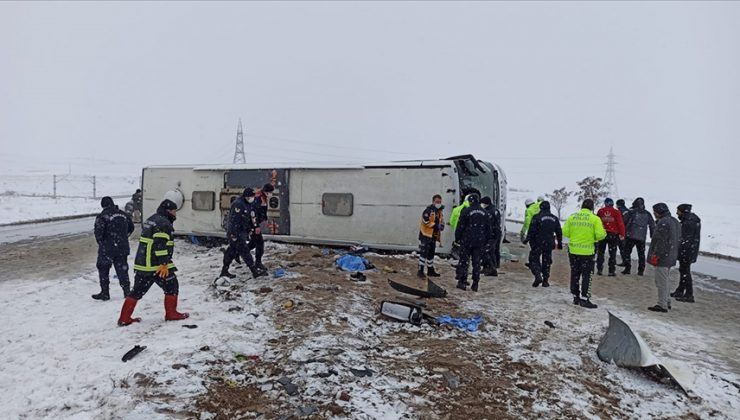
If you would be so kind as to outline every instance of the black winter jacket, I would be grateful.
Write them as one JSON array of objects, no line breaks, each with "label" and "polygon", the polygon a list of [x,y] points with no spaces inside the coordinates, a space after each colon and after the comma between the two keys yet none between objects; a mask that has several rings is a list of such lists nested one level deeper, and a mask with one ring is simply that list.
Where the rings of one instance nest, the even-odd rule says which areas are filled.
[{"label": "black winter jacket", "polygon": [[642,203],[634,203],[632,208],[627,213],[624,218],[626,237],[635,240],[645,242],[648,232],[652,238],[655,227],[655,222],[651,213],[647,211]]},{"label": "black winter jacket", "polygon": [[692,263],[696,262],[698,256],[700,243],[701,219],[698,216],[690,212],[686,212],[681,219],[681,237],[679,247],[678,261],[686,263]]},{"label": "black winter jacket", "polygon": [[557,217],[548,210],[541,210],[532,220],[527,235],[526,240],[532,248],[547,249],[553,249],[554,245],[560,244],[562,248],[562,232],[560,222]]},{"label": "black winter jacket", "polygon": [[230,237],[245,236],[252,232],[255,227],[256,221],[256,216],[253,204],[258,202],[255,200],[252,204],[248,203],[243,196],[236,199],[232,204],[229,213],[229,218],[227,226],[227,233]]},{"label": "black winter jacket", "polygon": [[140,242],[135,259],[134,270],[146,274],[153,274],[161,264],[167,264],[170,271],[177,270],[172,259],[174,251],[174,229],[172,223],[175,219],[168,214],[166,210],[160,206],[155,214],[149,217],[143,224]]},{"label": "black winter jacket", "polygon": [[676,265],[681,232],[680,222],[672,216],[667,215],[660,218],[657,223],[654,235],[653,234],[648,253],[648,260],[654,255],[658,256],[657,267],[671,267]]},{"label": "black winter jacket", "polygon": [[99,254],[111,258],[128,256],[130,252],[130,248],[128,238],[134,230],[134,225],[130,217],[116,206],[115,205],[104,208],[96,218],[94,226],[94,234],[99,247]]},{"label": "black winter jacket", "polygon": [[493,237],[492,215],[476,203],[462,210],[460,215],[455,233],[455,240],[466,247],[484,247]]},{"label": "black winter jacket", "polygon": [[500,212],[496,207],[492,206],[488,206],[485,210],[490,214],[492,218],[491,222],[492,222],[493,241],[498,242],[500,241],[502,236],[501,223],[501,216]]}]

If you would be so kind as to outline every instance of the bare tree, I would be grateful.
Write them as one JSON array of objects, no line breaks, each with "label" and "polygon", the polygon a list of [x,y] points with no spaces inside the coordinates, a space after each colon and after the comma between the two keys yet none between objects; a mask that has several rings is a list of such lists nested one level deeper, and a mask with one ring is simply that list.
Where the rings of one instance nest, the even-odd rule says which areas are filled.
[{"label": "bare tree", "polygon": [[551,204],[557,211],[558,219],[561,219],[561,211],[567,202],[570,196],[574,195],[575,192],[567,191],[565,186],[561,188],[555,190],[550,194],[545,194]]},{"label": "bare tree", "polygon": [[582,202],[586,199],[592,199],[596,203],[602,202],[601,201],[608,196],[608,185],[606,185],[600,177],[587,177],[577,183],[577,184],[581,190],[577,193],[578,200]]}]

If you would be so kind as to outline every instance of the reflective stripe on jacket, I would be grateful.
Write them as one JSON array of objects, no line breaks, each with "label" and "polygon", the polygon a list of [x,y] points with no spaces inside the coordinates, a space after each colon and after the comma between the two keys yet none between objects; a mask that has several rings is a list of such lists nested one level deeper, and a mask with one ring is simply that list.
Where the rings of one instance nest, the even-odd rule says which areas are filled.
[{"label": "reflective stripe on jacket", "polygon": [[606,232],[603,226],[601,219],[588,209],[581,209],[581,211],[573,214],[568,218],[562,229],[562,235],[569,238],[568,250],[570,254],[579,255],[593,255],[595,252],[595,243],[602,240],[606,237]]}]

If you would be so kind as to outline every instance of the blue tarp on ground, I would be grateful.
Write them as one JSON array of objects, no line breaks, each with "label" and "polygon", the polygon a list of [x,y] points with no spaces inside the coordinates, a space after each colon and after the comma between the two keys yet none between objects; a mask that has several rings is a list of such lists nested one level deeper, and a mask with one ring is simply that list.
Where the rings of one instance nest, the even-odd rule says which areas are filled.
[{"label": "blue tarp on ground", "polygon": [[364,258],[357,256],[348,254],[342,256],[336,260],[336,263],[339,268],[344,271],[363,271],[367,269],[368,261]]},{"label": "blue tarp on ground", "polygon": [[472,318],[458,318],[452,317],[448,315],[444,315],[437,317],[437,321],[442,325],[448,324],[464,329],[471,332],[477,331],[479,326],[482,321],[482,317],[479,315]]}]

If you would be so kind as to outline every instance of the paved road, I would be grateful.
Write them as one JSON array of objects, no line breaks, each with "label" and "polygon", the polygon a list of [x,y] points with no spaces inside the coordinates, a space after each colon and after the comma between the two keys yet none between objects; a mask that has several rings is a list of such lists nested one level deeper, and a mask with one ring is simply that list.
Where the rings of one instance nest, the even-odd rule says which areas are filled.
[{"label": "paved road", "polygon": [[84,235],[93,233],[94,217],[84,217],[84,218],[42,223],[0,227],[0,244],[24,242],[28,242],[35,239],[46,240],[56,240],[65,237]]}]

